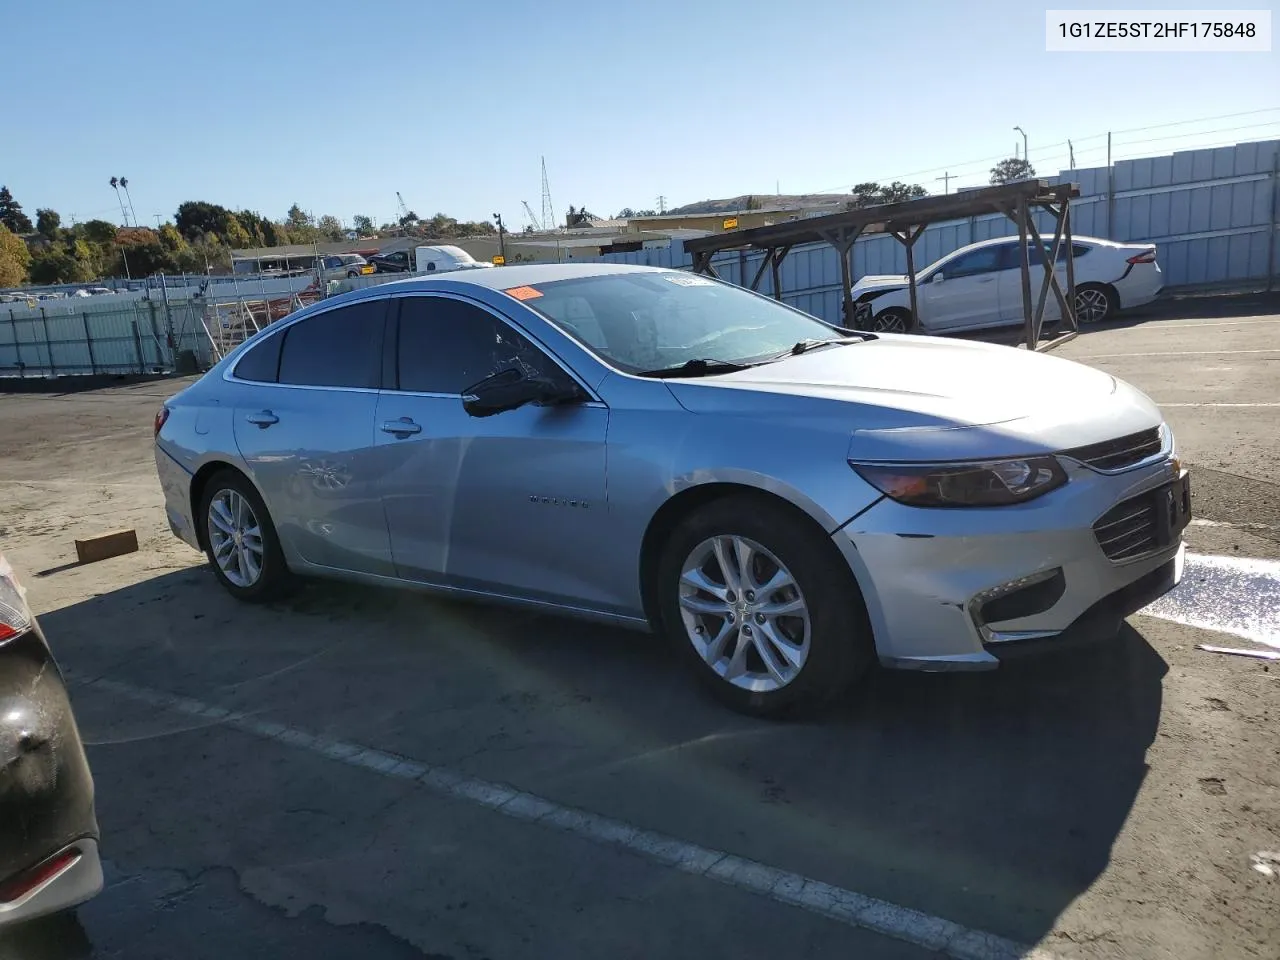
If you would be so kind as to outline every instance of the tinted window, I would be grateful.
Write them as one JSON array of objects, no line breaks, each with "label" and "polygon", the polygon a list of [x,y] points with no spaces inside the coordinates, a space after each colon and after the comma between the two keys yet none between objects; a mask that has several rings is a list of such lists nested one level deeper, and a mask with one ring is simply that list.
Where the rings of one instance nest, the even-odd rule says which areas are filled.
[{"label": "tinted window", "polygon": [[[1017,244],[1012,244],[1005,247],[1003,269],[1020,269],[1019,248]],[[1028,253],[1029,265],[1033,268],[1043,266],[1043,256],[1039,247],[1033,242],[1028,244]],[[1071,249],[1077,259],[1089,252],[1090,248],[1080,244],[1073,244]],[[1068,246],[1064,243],[1060,245],[1056,262],[1063,263],[1067,258]],[[1045,241],[1044,251],[1049,251],[1052,247],[1052,239]]]},{"label": "tinted window", "polygon": [[279,371],[279,383],[321,386],[372,387],[378,386],[384,314],[387,301],[383,299],[363,302],[329,311],[294,324],[285,331]]},{"label": "tinted window", "polygon": [[276,335],[268,338],[248,351],[236,364],[233,373],[237,378],[258,382],[276,382],[283,336]]},{"label": "tinted window", "polygon": [[556,369],[542,353],[511,327],[479,307],[461,301],[438,297],[412,297],[401,300],[398,349],[398,381],[400,389],[419,392],[461,394],[468,387],[501,370],[517,366],[532,374],[553,373]]},{"label": "tinted window", "polygon": [[1001,245],[976,249],[963,254],[941,268],[944,278],[956,278],[975,275],[1001,269],[1002,252],[1011,248]]}]

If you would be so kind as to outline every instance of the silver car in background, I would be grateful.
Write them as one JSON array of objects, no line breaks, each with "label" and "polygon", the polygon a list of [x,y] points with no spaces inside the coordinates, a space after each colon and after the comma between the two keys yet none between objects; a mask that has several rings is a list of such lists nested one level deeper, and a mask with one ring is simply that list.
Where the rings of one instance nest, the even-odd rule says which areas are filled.
[{"label": "silver car in background", "polygon": [[743,289],[684,272],[606,264],[524,266],[394,282],[322,301],[266,328],[157,413],[155,458],[173,533],[209,556],[216,577],[235,596],[252,602],[279,596],[300,576],[326,576],[513,603],[654,631],[669,638],[711,690],[734,708],[766,716],[830,701],[877,662],[899,668],[982,670],[1015,651],[1064,647],[1073,636],[1113,636],[1125,616],[1174,586],[1181,575],[1190,488],[1159,410],[1144,394],[1105,373],[1052,356],[978,343],[843,330]]}]

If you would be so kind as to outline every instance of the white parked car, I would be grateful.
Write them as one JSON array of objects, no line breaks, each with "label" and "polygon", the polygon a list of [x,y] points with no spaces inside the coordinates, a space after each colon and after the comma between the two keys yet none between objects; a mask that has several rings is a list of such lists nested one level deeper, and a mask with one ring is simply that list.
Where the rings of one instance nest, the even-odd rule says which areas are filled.
[{"label": "white parked car", "polygon": [[[917,273],[918,318],[912,316],[906,275],[862,277],[852,288],[860,328],[881,331],[937,333],[1019,324],[1025,322],[1018,237],[1004,237],[967,245],[945,256]],[[1152,302],[1164,285],[1154,243],[1119,243],[1097,238],[1075,237],[1072,244],[1076,289],[1076,314],[1081,325],[1108,320],[1121,310]],[[1033,301],[1038,298],[1043,275],[1043,255],[1039,246],[1032,240],[1029,248]],[[1061,318],[1056,298],[1049,294],[1043,319],[1047,325]],[[1062,244],[1055,270],[1062,288],[1066,289],[1066,244]]]}]

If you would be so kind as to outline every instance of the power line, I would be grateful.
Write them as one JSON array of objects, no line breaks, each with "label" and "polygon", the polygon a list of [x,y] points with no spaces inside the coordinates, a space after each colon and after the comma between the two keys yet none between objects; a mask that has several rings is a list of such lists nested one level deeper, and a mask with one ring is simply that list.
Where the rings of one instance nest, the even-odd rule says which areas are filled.
[{"label": "power line", "polygon": [[[1269,113],[1280,112],[1280,106],[1199,118],[1149,125],[1110,132],[1114,134],[1136,133],[1145,131]],[[913,177],[946,172],[1005,159],[1006,153],[961,162],[953,162],[889,177],[874,178],[873,182],[879,183],[906,180]],[[1084,143],[1105,138],[1108,134],[1104,132],[1080,137],[1075,137],[1037,149],[1031,156],[1044,164],[1046,157],[1062,155],[1053,152],[1072,143]],[[1193,131],[1182,134],[1129,142],[1131,144],[1173,139],[1182,139],[1235,130],[1251,129],[1280,121],[1271,121],[1267,123],[1205,131]],[[847,183],[812,191],[821,192],[850,190],[857,183]],[[1086,153],[1098,148],[1088,148],[1079,152]],[[962,173],[955,176],[967,176]]]}]

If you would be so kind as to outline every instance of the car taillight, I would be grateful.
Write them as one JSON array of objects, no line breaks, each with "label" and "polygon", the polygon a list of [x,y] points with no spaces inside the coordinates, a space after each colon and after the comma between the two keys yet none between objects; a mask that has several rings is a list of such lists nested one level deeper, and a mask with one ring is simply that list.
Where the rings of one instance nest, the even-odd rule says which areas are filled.
[{"label": "car taillight", "polygon": [[81,853],[77,848],[71,848],[0,885],[0,902],[7,903],[15,902],[68,869],[80,859]]},{"label": "car taillight", "polygon": [[32,619],[21,587],[4,557],[0,554],[0,644],[28,631],[32,624]]},{"label": "car taillight", "polygon": [[153,436],[157,436],[169,417],[170,412],[168,406],[162,406],[155,415],[154,422],[154,431]]},{"label": "car taillight", "polygon": [[1156,249],[1149,249],[1127,259],[1127,264],[1143,264],[1154,263],[1156,260]]}]

